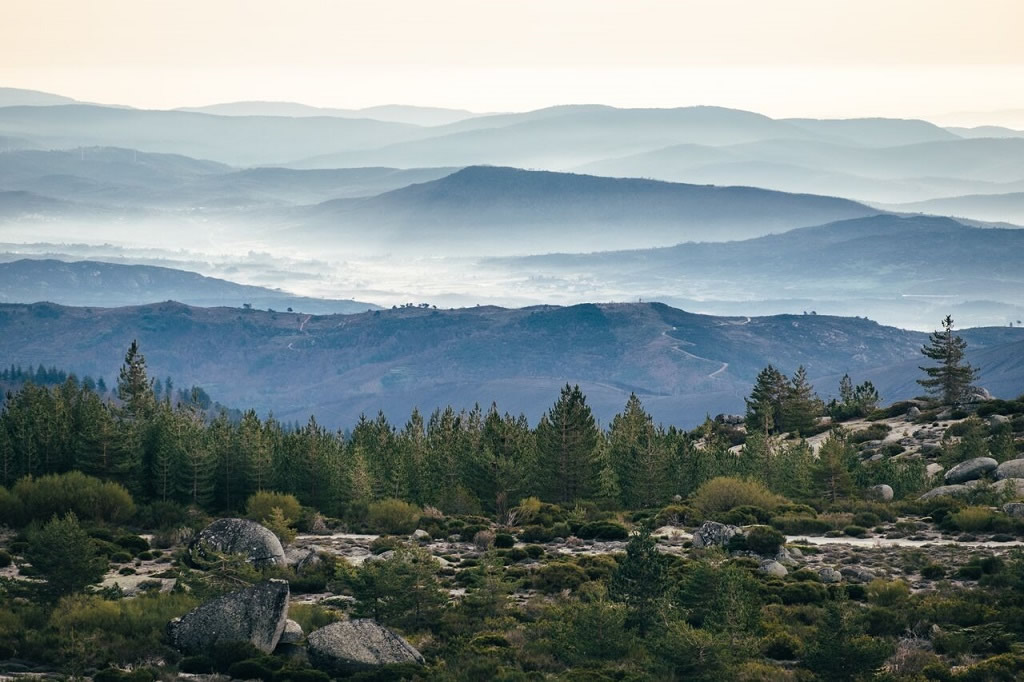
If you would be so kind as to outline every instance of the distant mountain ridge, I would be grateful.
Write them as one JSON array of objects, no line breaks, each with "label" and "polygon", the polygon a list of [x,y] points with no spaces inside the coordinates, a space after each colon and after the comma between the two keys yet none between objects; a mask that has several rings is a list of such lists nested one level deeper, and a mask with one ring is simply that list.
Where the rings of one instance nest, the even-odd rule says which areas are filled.
[{"label": "distant mountain ridge", "polygon": [[198,307],[225,307],[240,308],[244,305],[259,309],[272,308],[282,310],[290,308],[299,313],[322,314],[340,313],[346,314],[378,309],[377,305],[351,300],[334,300],[297,296],[283,291],[241,284],[175,269],[144,265],[128,265],[91,261],[68,262],[49,259],[24,259],[0,264],[0,302],[31,303],[45,301],[72,306],[109,307],[128,306],[174,300]]},{"label": "distant mountain ridge", "polygon": [[755,236],[842,219],[876,214],[879,210],[843,199],[781,193],[746,187],[709,187],[636,179],[616,179],[500,167],[472,166],[427,183],[416,184],[366,199],[327,202],[288,214],[295,227],[289,232],[299,239],[376,240],[382,244],[428,249],[444,237],[452,238],[451,247],[506,254],[523,240],[535,238],[534,245],[549,250],[567,249],[597,251],[639,243],[668,245],[691,240],[727,240]]},{"label": "distant mountain ridge", "polygon": [[[743,411],[743,398],[758,370],[770,362],[789,374],[803,363],[812,379],[830,377],[815,387],[824,395],[835,394],[832,378],[847,372],[856,380],[873,379],[887,402],[913,395],[925,334],[886,327],[864,319],[808,315],[727,318],[693,314],[658,303],[588,304],[566,307],[544,306],[520,309],[481,307],[451,310],[397,309],[342,316],[317,316],[217,308],[194,308],[172,302],[114,309],[0,304],[0,355],[15,363],[69,366],[98,377],[115,372],[131,339],[138,339],[154,375],[173,374],[182,385],[198,384],[224,403],[273,413],[282,420],[306,419],[311,413],[329,427],[351,426],[360,413],[375,414],[379,408],[399,422],[417,405],[424,411],[448,404],[463,408],[497,401],[500,410],[522,411],[535,420],[566,382],[580,383],[600,420],[607,420],[622,407],[630,392],[637,393],[657,420],[688,427],[698,423],[709,413]],[[963,330],[971,358],[993,357],[999,362],[983,367],[979,384],[992,387],[1006,398],[1024,392],[1024,363],[1011,358],[1024,340],[1024,329],[1001,328]]]}]

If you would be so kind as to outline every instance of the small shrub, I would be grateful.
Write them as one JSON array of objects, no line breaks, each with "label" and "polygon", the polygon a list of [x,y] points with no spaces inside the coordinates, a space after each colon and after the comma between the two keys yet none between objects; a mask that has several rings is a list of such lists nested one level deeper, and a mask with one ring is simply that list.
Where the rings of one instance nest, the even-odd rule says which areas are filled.
[{"label": "small shrub", "polygon": [[945,576],[946,572],[945,568],[938,564],[933,563],[923,566],[920,572],[923,578],[933,580],[937,580],[942,578]]},{"label": "small shrub", "polygon": [[629,537],[629,531],[622,525],[618,523],[607,521],[598,521],[583,524],[577,532],[577,536],[583,539],[612,540],[623,540]]},{"label": "small shrub", "polygon": [[785,541],[785,536],[777,530],[769,526],[755,526],[745,531],[746,543],[748,549],[762,555],[774,555],[778,553],[780,547]]},{"label": "small shrub", "polygon": [[131,554],[125,551],[120,551],[114,553],[109,556],[109,560],[113,563],[117,563],[122,564],[126,563],[131,562],[133,558]]},{"label": "small shrub", "polygon": [[694,508],[681,504],[671,504],[660,510],[655,517],[655,526],[673,525],[682,526],[692,526],[698,524],[701,520],[700,514]]},{"label": "small shrub", "polygon": [[547,593],[556,593],[565,590],[572,590],[578,587],[588,580],[587,574],[581,567],[574,563],[560,561],[550,563],[542,567],[535,575],[534,583],[536,588]]},{"label": "small shrub", "polygon": [[866,527],[873,527],[879,525],[881,521],[878,515],[872,512],[859,512],[854,515],[853,520],[854,525]]},{"label": "small shrub", "polygon": [[243,680],[262,680],[265,682],[272,682],[274,678],[274,671],[265,665],[262,661],[255,659],[250,659],[237,662],[231,665],[228,669],[228,674],[233,678]]},{"label": "small shrub", "polygon": [[493,532],[489,530],[481,530],[476,532],[473,538],[473,543],[478,550],[483,551],[487,550],[494,544],[495,536]]},{"label": "small shrub", "polygon": [[852,537],[864,537],[868,534],[868,530],[862,526],[854,525],[849,525],[843,528],[843,533],[846,535]]},{"label": "small shrub", "polygon": [[966,507],[952,515],[952,521],[956,528],[965,532],[977,532],[986,530],[991,526],[994,515],[993,511],[985,507]]},{"label": "small shrub", "polygon": [[0,550],[0,568],[5,568],[11,565],[12,561],[11,554],[4,550]]},{"label": "small shrub", "polygon": [[389,551],[395,550],[404,545],[401,539],[391,536],[383,535],[372,541],[369,548],[372,554],[377,555]]},{"label": "small shrub", "polygon": [[549,542],[555,537],[552,530],[538,525],[532,525],[522,529],[519,534],[519,539],[524,542],[531,543],[544,543]]},{"label": "small shrub", "polygon": [[794,535],[802,534],[813,535],[821,535],[833,529],[833,524],[824,519],[820,519],[808,516],[785,514],[784,515],[776,516],[771,519],[771,525],[777,529],[787,534]]},{"label": "small shrub", "polygon": [[367,520],[368,525],[378,532],[396,534],[410,534],[416,529],[421,513],[417,506],[397,499],[388,499],[372,503],[368,506]]},{"label": "small shrub", "polygon": [[762,639],[760,647],[762,652],[766,657],[777,660],[793,660],[798,658],[802,655],[803,647],[801,641],[795,636],[783,631],[779,631],[771,634]]},{"label": "small shrub", "polygon": [[737,507],[746,506],[774,509],[786,500],[770,492],[765,486],[757,482],[727,477],[717,477],[706,482],[699,487],[693,497],[693,504],[703,513],[709,515],[726,512]]},{"label": "small shrub", "polygon": [[494,546],[500,549],[504,548],[505,549],[513,547],[515,544],[515,538],[511,534],[505,533],[497,533],[494,538]]},{"label": "small shrub", "polygon": [[136,535],[122,535],[115,540],[115,543],[135,555],[150,549],[150,544],[146,539]]},{"label": "small shrub", "polygon": [[827,588],[823,585],[819,583],[808,581],[788,583],[781,589],[780,596],[783,603],[787,605],[821,603],[827,598],[828,592]]}]

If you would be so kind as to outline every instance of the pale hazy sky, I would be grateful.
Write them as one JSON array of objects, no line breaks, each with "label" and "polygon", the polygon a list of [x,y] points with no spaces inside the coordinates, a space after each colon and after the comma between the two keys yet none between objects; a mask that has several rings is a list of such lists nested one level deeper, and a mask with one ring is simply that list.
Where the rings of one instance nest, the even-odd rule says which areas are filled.
[{"label": "pale hazy sky", "polygon": [[347,1],[343,0],[4,0],[0,21],[0,85],[46,90],[86,100],[154,107],[188,106],[244,99],[291,100],[322,106],[357,107],[394,102],[467,108],[481,111],[520,110],[560,103],[597,102],[623,106],[671,106],[713,104],[751,109],[774,115],[932,115],[947,112],[1024,108],[1024,0],[462,0]]}]

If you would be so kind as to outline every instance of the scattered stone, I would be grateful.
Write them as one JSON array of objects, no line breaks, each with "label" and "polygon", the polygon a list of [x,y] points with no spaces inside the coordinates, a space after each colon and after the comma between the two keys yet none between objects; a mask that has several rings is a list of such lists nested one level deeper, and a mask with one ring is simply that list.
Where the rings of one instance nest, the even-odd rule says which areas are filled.
[{"label": "scattered stone", "polygon": [[766,560],[761,562],[759,570],[767,575],[778,578],[782,578],[789,574],[786,567],[779,562],[774,560]]},{"label": "scattered stone", "polygon": [[1015,478],[1006,478],[993,484],[994,489],[998,492],[1008,493],[1014,497],[1020,497],[1024,496],[1024,478],[1013,477]]},{"label": "scattered stone", "polygon": [[790,550],[783,546],[781,546],[775,558],[775,561],[786,567],[793,567],[798,565],[798,563],[794,557],[793,552],[799,552],[799,550]]},{"label": "scattered stone", "polygon": [[847,566],[840,569],[840,574],[848,581],[854,583],[867,583],[875,578],[874,573],[869,570],[856,566]]},{"label": "scattered stone", "polygon": [[1001,463],[996,467],[995,478],[999,480],[1010,478],[1024,478],[1024,459],[1012,459]]},{"label": "scattered stone", "polygon": [[693,535],[692,541],[694,548],[700,548],[712,546],[720,546],[724,547],[732,537],[740,532],[739,528],[735,526],[712,521],[705,521],[697,530]]},{"label": "scattered stone", "polygon": [[892,487],[886,484],[872,485],[868,490],[869,496],[877,500],[888,502],[893,500],[894,494]]},{"label": "scattered stone", "polygon": [[430,534],[426,531],[422,529],[417,529],[412,533],[411,537],[413,540],[425,542],[429,542],[431,538]]},{"label": "scattered stone", "polygon": [[287,619],[283,630],[279,640],[279,644],[294,644],[300,642],[304,638],[304,633],[301,626],[296,621],[289,619]]},{"label": "scattered stone", "polygon": [[1003,424],[1007,424],[1011,422],[1011,418],[1009,416],[996,414],[990,416],[988,421],[991,426],[999,426]]},{"label": "scattered stone", "polygon": [[255,567],[260,568],[273,564],[286,564],[286,556],[280,541],[274,533],[260,524],[246,519],[224,518],[213,522],[197,535],[189,545],[189,552],[197,552],[199,556],[205,559],[204,546],[219,552],[230,554],[244,554]]},{"label": "scattered stone", "polygon": [[289,594],[289,584],[286,580],[272,579],[223,596],[199,606],[180,618],[173,619],[168,626],[169,639],[175,647],[186,654],[203,654],[218,646],[232,642],[248,642],[265,653],[271,653],[277,645],[285,628]]},{"label": "scattered stone", "polygon": [[321,559],[316,548],[295,548],[289,547],[285,552],[286,563],[300,573],[308,569],[315,567],[321,563]]},{"label": "scattered stone", "polygon": [[934,477],[938,475],[944,471],[944,467],[937,463],[929,463],[926,467],[926,474],[929,478]]},{"label": "scattered stone", "polygon": [[822,582],[828,584],[839,583],[842,579],[842,574],[837,570],[831,567],[825,567],[818,570],[818,575]]},{"label": "scattered stone", "polygon": [[369,668],[380,665],[424,662],[422,655],[401,636],[369,619],[357,619],[333,623],[310,633],[306,640],[310,660],[314,665],[334,672],[343,672]]},{"label": "scattered stone", "polygon": [[940,486],[925,493],[918,498],[920,500],[925,500],[943,496],[958,496],[965,495],[971,491],[971,486],[959,485],[952,485]]},{"label": "scattered stone", "polygon": [[978,403],[993,400],[993,397],[989,391],[983,387],[970,387],[966,400],[969,403]]},{"label": "scattered stone", "polygon": [[916,406],[912,406],[907,410],[906,415],[907,420],[913,420],[917,418],[921,415],[921,410]]},{"label": "scattered stone", "polygon": [[1020,518],[1024,518],[1024,503],[1020,502],[1011,502],[1003,505],[1002,508],[1003,512],[1012,517]]},{"label": "scattered stone", "polygon": [[994,459],[990,457],[977,457],[965,461],[958,464],[946,472],[944,479],[947,484],[958,484],[978,479],[997,468],[998,462]]}]

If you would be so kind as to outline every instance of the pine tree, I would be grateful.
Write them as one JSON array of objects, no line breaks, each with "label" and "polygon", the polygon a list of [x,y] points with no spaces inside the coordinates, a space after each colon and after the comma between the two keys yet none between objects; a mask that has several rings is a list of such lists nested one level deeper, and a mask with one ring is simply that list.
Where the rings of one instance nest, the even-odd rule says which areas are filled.
[{"label": "pine tree", "polygon": [[666,493],[666,475],[668,455],[661,436],[636,395],[631,394],[622,413],[613,418],[609,433],[609,457],[622,491],[622,501],[628,509],[649,506],[662,502]]},{"label": "pine tree", "polygon": [[642,525],[631,537],[626,548],[626,555],[617,568],[611,579],[609,586],[609,598],[625,604],[628,610],[627,627],[636,629],[641,636],[645,635],[661,620],[664,597],[668,588],[665,568],[664,557],[657,549],[657,543],[651,535],[651,530],[647,525]]},{"label": "pine tree", "polygon": [[832,432],[821,446],[813,471],[813,479],[820,492],[827,500],[834,502],[849,495],[853,485],[849,467],[855,455],[842,434],[838,432]]},{"label": "pine tree", "polygon": [[546,497],[556,502],[567,503],[588,497],[592,493],[598,472],[596,450],[599,432],[589,406],[579,386],[567,385],[562,389],[559,399],[541,420],[536,430],[539,464],[544,477]]},{"label": "pine tree", "polygon": [[954,320],[948,314],[942,323],[943,330],[932,332],[928,344],[922,347],[921,352],[928,358],[939,363],[935,367],[919,367],[929,378],[917,380],[919,384],[931,394],[938,397],[944,404],[955,405],[966,399],[971,383],[977,377],[977,370],[964,360],[967,344],[962,338],[953,334]]},{"label": "pine tree", "polygon": [[149,414],[155,403],[152,380],[148,378],[145,358],[140,351],[137,341],[133,340],[125,356],[124,363],[120,369],[117,388],[117,395],[124,405],[125,410],[128,416],[134,419],[144,418]]},{"label": "pine tree", "polygon": [[777,422],[781,430],[806,434],[812,429],[821,413],[823,408],[821,401],[815,394],[813,387],[808,381],[805,368],[801,365],[795,373],[784,392],[779,411],[781,419]]},{"label": "pine tree", "polygon": [[746,420],[748,431],[761,430],[770,433],[776,432],[781,429],[782,417],[782,404],[788,390],[789,385],[785,376],[771,365],[767,365],[758,375],[749,397],[745,399],[747,409]]}]

